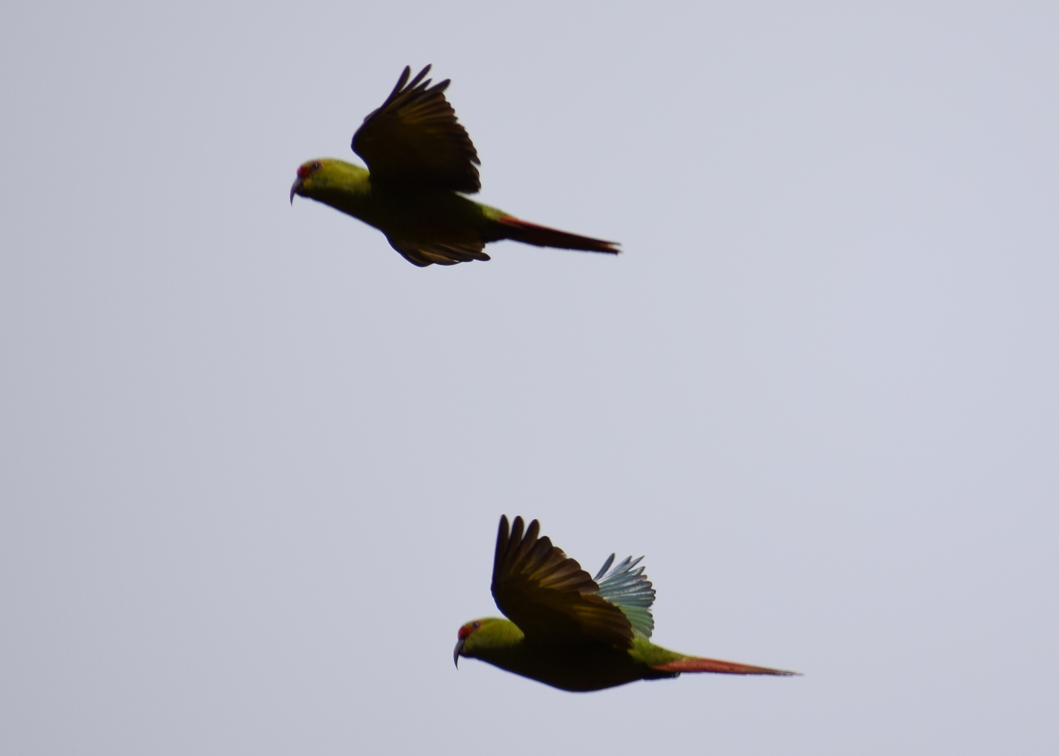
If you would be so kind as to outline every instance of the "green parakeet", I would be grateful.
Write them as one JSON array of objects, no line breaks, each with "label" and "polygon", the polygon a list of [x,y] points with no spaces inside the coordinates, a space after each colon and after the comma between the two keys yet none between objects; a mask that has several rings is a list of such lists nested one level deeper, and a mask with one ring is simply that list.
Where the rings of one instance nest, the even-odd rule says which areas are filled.
[{"label": "green parakeet", "polygon": [[637,559],[627,558],[612,569],[613,553],[594,579],[546,537],[539,537],[539,522],[534,519],[526,529],[521,517],[516,517],[511,528],[505,515],[500,522],[493,567],[492,592],[498,608],[510,619],[488,618],[471,621],[460,628],[453,658],[457,665],[460,657],[479,659],[505,670],[572,692],[595,691],[636,681],[678,677],[683,672],[706,672],[746,675],[795,675],[799,673],[684,655],[657,646],[649,640],[654,624],[650,609],[656,595]]},{"label": "green parakeet", "polygon": [[351,148],[366,162],[368,170],[338,159],[315,159],[300,166],[290,193],[319,201],[381,230],[393,248],[411,263],[420,267],[491,259],[483,250],[486,243],[508,239],[533,245],[616,254],[620,251],[615,243],[572,234],[522,221],[496,208],[477,203],[462,195],[480,191],[477,151],[444,95],[449,79],[432,86],[427,66],[410,82],[411,69],[406,67],[392,92],[381,107],[369,114],[353,137]]}]

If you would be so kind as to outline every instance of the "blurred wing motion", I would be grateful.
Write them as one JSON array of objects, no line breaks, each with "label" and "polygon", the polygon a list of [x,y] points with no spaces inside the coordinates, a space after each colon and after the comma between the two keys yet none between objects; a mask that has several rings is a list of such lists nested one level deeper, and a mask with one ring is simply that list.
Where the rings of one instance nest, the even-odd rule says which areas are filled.
[{"label": "blurred wing motion", "polygon": [[394,89],[381,107],[369,114],[352,139],[352,150],[367,162],[373,182],[406,186],[412,185],[472,193],[480,191],[480,180],[477,166],[480,162],[475,149],[464,127],[458,122],[453,108],[443,94],[450,83],[447,79],[433,86],[430,79],[423,80],[432,66],[428,65],[410,82],[411,69],[406,66]]},{"label": "blurred wing motion", "polygon": [[528,640],[540,643],[575,644],[589,642],[601,642],[623,649],[631,649],[633,638],[632,624],[621,608],[600,595],[600,587],[578,563],[552,544],[548,537],[539,537],[539,523],[534,519],[525,531],[522,517],[516,517],[511,528],[504,515],[500,523],[496,547],[492,584],[492,592],[498,608],[522,630]]}]

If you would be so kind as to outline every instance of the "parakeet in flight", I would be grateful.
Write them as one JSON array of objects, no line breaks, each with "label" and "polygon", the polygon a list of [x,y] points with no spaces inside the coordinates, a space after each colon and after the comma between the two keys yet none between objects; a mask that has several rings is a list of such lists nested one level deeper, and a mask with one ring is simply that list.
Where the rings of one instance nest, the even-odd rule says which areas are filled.
[{"label": "parakeet in flight", "polygon": [[446,265],[491,258],[483,250],[486,243],[507,239],[538,246],[618,254],[617,244],[532,224],[463,196],[480,191],[477,151],[444,94],[450,80],[431,86],[428,65],[410,82],[411,69],[407,66],[383,105],[368,115],[353,137],[351,149],[367,163],[368,170],[338,159],[321,158],[301,164],[290,193],[292,203],[295,194],[319,201],[381,230],[393,248],[415,266]]},{"label": "parakeet in flight", "polygon": [[627,558],[613,568],[613,553],[594,579],[546,537],[539,537],[539,522],[534,519],[526,529],[522,517],[516,517],[511,528],[505,515],[500,522],[493,567],[492,592],[497,605],[508,619],[488,618],[468,622],[460,628],[453,658],[457,665],[460,657],[480,659],[500,668],[569,692],[595,691],[636,681],[678,677],[683,672],[708,672],[729,674],[791,676],[799,673],[684,655],[657,646],[649,640],[654,624],[650,609],[656,595],[638,559]]}]

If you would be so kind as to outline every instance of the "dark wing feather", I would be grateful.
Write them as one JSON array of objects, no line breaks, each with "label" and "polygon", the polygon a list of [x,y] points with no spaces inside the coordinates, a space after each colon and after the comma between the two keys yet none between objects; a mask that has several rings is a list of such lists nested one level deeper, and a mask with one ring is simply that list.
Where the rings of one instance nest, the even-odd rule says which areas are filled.
[{"label": "dark wing feather", "polygon": [[598,595],[599,587],[575,560],[568,557],[546,537],[539,537],[539,521],[533,520],[525,531],[522,517],[516,517],[511,528],[505,515],[501,518],[495,553],[492,592],[499,609],[524,632],[529,641],[570,644],[602,642],[618,648],[631,648],[633,635],[630,621],[621,609]]},{"label": "dark wing feather", "polygon": [[449,265],[477,260],[482,261],[488,261],[492,258],[483,251],[484,243],[480,242],[413,242],[387,237],[390,245],[407,260],[416,266],[425,267],[432,264]]},{"label": "dark wing feather", "polygon": [[446,189],[467,193],[476,193],[481,189],[477,166],[480,162],[473,144],[444,95],[450,81],[445,80],[431,87],[431,80],[424,78],[432,66],[428,65],[409,83],[411,69],[406,66],[393,91],[381,107],[369,114],[352,139],[352,149],[367,162],[372,180],[389,184]]}]

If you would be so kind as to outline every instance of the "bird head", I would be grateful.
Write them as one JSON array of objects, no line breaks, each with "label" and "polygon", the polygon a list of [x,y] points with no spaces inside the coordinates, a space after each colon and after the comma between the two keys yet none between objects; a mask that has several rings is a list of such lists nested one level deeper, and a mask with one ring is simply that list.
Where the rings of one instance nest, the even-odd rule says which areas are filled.
[{"label": "bird head", "polygon": [[459,657],[474,658],[482,658],[483,654],[488,657],[490,650],[506,647],[522,639],[523,632],[509,620],[498,618],[485,618],[466,623],[458,630],[458,641],[454,650],[454,662],[458,668]]},{"label": "bird head", "polygon": [[[458,641],[454,650],[454,662],[457,668],[459,657],[463,655],[471,656],[470,652],[465,654],[468,639],[483,627],[483,620],[477,620],[467,623],[460,627],[458,631]],[[472,648],[473,650],[474,641],[472,641]]]},{"label": "bird head", "polygon": [[321,158],[307,162],[298,167],[296,180],[291,188],[290,197],[292,203],[295,195],[301,196],[320,201],[342,209],[342,198],[349,195],[371,190],[366,169],[338,159]]},{"label": "bird head", "polygon": [[295,195],[301,195],[310,191],[314,182],[314,175],[319,174],[324,168],[322,160],[314,160],[302,164],[297,170],[297,177],[291,188],[290,195],[291,204]]}]

